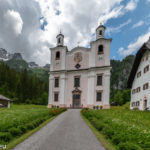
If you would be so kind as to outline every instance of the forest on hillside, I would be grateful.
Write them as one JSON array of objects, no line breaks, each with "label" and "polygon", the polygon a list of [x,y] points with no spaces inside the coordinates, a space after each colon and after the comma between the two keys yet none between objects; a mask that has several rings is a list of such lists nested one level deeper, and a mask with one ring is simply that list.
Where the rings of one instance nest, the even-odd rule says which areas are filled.
[{"label": "forest on hillside", "polygon": [[14,101],[14,103],[16,103],[41,104],[46,105],[48,100],[48,78],[46,83],[46,81],[43,81],[34,75],[29,75],[27,70],[25,68],[23,71],[19,72],[7,66],[6,64],[2,63],[0,65],[0,93],[3,95],[8,97]]},{"label": "forest on hillside", "polygon": [[110,89],[110,103],[116,105],[122,105],[126,103],[128,101],[130,101],[130,89],[127,89],[127,84],[128,78],[130,74],[135,57],[134,55],[130,55],[126,57],[121,61],[119,60],[111,60],[111,65],[112,69],[111,72]]},{"label": "forest on hillside", "polygon": [[[18,71],[18,69],[13,69],[10,65],[8,68],[7,64],[1,63],[0,66],[0,93],[14,100],[14,103],[22,103],[37,104],[41,104],[46,105],[48,101],[48,74],[46,70],[40,69],[29,70],[25,69]],[[122,105],[126,103],[126,102],[130,100],[130,89],[127,89],[127,82],[132,66],[135,56],[131,55],[126,57],[122,60],[111,60],[111,65],[112,69],[111,71],[110,92],[110,103],[113,105]]]}]

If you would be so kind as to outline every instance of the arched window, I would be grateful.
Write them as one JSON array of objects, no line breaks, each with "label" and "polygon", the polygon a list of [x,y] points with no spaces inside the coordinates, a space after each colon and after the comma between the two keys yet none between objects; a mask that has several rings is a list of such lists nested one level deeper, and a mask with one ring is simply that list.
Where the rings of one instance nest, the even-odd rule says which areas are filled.
[{"label": "arched window", "polygon": [[58,43],[61,43],[61,38],[58,38]]},{"label": "arched window", "polygon": [[59,60],[60,58],[60,52],[58,50],[56,53],[56,60]]},{"label": "arched window", "polygon": [[98,50],[98,54],[102,54],[103,52],[103,45],[99,45]]},{"label": "arched window", "polygon": [[100,30],[99,33],[99,35],[102,35],[102,30]]}]

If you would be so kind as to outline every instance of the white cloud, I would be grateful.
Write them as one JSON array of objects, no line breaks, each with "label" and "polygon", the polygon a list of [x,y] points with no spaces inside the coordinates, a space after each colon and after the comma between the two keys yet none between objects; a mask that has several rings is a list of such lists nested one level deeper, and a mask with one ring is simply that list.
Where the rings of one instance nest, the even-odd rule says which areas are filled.
[{"label": "white cloud", "polygon": [[13,10],[9,10],[4,14],[4,18],[6,25],[6,26],[8,30],[12,29],[16,35],[17,35],[21,34],[23,25],[23,22],[21,17],[19,13],[20,12],[17,12]]},{"label": "white cloud", "polygon": [[137,6],[137,4],[139,0],[130,0],[127,4],[125,8],[126,10],[131,11],[135,10],[135,9]]},{"label": "white cloud", "polygon": [[106,33],[109,35],[112,33],[116,33],[120,32],[122,28],[131,23],[132,21],[133,20],[129,19],[127,21],[123,23],[116,27],[107,27]]},{"label": "white cloud", "polygon": [[148,4],[150,1],[150,0],[147,0]]},{"label": "white cloud", "polygon": [[138,50],[142,45],[142,44],[148,40],[150,36],[150,28],[149,28],[147,33],[140,36],[136,39],[136,41],[129,44],[126,49],[122,47],[118,50],[118,53],[122,56],[126,56],[132,54]]},{"label": "white cloud", "polygon": [[132,28],[136,28],[142,26],[144,24],[144,20],[143,22],[142,20],[138,22],[132,26]]},{"label": "white cloud", "polygon": [[[16,0],[12,2],[12,0],[0,0],[0,18],[3,18],[0,22],[0,28],[1,26],[0,35],[0,43],[1,47],[5,48],[11,52],[18,52],[22,53],[24,58],[29,61],[33,60],[37,63],[43,65],[50,62],[50,58],[49,47],[56,46],[56,35],[60,32],[60,28],[65,36],[65,44],[68,46],[69,50],[76,46],[80,40],[80,46],[86,46],[91,40],[96,28],[100,22],[106,23],[110,19],[119,17],[123,15],[129,11],[133,11],[133,5],[131,10],[131,4],[127,4],[126,6],[122,4],[122,0],[86,0],[86,3],[83,3],[83,0],[32,0],[28,1],[22,0]],[[40,30],[40,26],[44,24],[45,20],[47,24],[44,28],[44,30]],[[133,4],[137,4],[137,0],[131,0]],[[121,28],[126,25],[123,25],[117,28]],[[134,9],[137,7],[134,5]]]}]

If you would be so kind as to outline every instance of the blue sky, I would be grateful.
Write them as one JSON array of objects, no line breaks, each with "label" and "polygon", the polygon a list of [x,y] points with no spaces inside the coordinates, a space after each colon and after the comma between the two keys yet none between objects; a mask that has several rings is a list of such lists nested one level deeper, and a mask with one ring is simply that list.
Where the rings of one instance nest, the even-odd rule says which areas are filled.
[{"label": "blue sky", "polygon": [[[114,27],[114,28],[118,27],[122,24],[127,23],[127,25],[126,25],[119,30],[113,33],[108,34],[105,36],[110,37],[113,39],[113,41],[112,39],[111,50],[111,58],[117,59],[121,59],[125,57],[124,55],[119,55],[118,52],[119,48],[122,47],[126,49],[129,44],[132,43],[136,42],[137,38],[143,35],[147,34],[150,26],[150,3],[146,2],[148,1],[140,0],[142,1],[139,1],[135,10],[127,13],[117,18],[110,19],[105,25],[107,27]],[[138,44],[136,50],[132,53],[130,54],[136,54],[137,51],[139,47],[139,45]],[[140,42],[143,43],[144,41]],[[140,45],[142,46],[141,43]],[[150,37],[150,34],[149,35]]]},{"label": "blue sky", "polygon": [[112,38],[111,51],[111,59],[122,59],[126,56],[130,54],[135,54],[142,44],[148,40],[150,35],[150,0],[32,0],[28,1],[22,0],[0,0],[0,47],[5,49],[12,53],[16,52],[20,52],[25,60],[30,61],[34,61],[40,65],[45,65],[46,63],[50,63],[50,53],[49,48],[56,46],[56,36],[61,30],[65,37],[65,41],[64,42],[67,46],[70,51],[72,49],[77,46],[79,41],[81,46],[89,46],[90,41],[95,40],[95,30],[100,23],[100,22],[104,24],[107,29],[105,34],[106,38]]}]

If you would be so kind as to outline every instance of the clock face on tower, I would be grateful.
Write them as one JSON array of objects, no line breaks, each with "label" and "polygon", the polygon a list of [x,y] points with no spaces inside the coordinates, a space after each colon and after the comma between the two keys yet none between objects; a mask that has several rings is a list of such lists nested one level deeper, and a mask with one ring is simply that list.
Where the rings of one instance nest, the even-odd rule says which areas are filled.
[{"label": "clock face on tower", "polygon": [[82,60],[82,54],[80,52],[76,52],[78,53],[75,53],[74,57],[74,61],[77,63],[81,62]]}]

